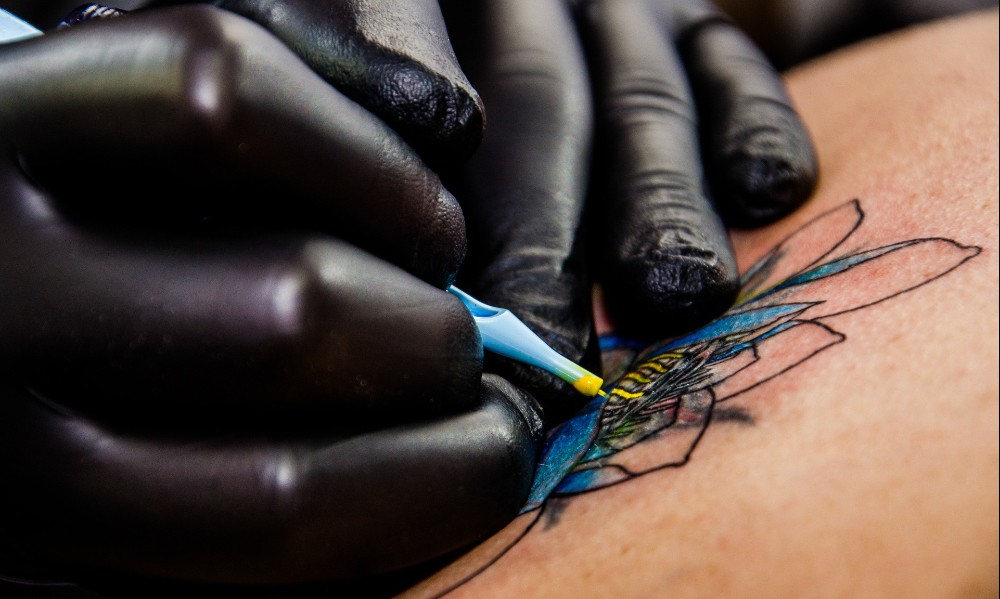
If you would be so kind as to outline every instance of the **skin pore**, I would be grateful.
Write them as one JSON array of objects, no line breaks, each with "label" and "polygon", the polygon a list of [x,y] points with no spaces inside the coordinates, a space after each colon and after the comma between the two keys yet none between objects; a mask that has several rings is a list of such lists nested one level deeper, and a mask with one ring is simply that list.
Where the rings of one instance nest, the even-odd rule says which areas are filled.
[{"label": "skin pore", "polygon": [[[634,467],[671,464],[623,482],[553,495],[498,535],[411,591],[410,596],[436,596],[482,569],[448,596],[759,596],[996,596],[998,528],[998,81],[997,13],[993,11],[918,28],[843,50],[789,74],[791,95],[815,138],[823,176],[815,196],[802,210],[766,229],[732,235],[742,273],[775,249],[786,250],[761,288],[839,258],[893,248],[828,278],[809,281],[811,295],[787,297],[817,303],[795,318],[810,321],[794,330],[813,333],[813,352],[803,355],[803,338],[791,330],[758,341],[757,354],[789,368],[759,375],[744,391],[716,404],[711,424],[692,437],[694,419],[647,436],[617,455]],[[697,416],[698,403],[692,399],[688,415]]]}]

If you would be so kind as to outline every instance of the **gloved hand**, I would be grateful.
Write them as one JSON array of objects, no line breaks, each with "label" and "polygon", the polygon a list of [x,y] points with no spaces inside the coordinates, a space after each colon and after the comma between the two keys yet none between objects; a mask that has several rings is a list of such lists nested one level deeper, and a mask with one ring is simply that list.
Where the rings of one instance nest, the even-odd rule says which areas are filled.
[{"label": "gloved hand", "polygon": [[517,511],[528,489],[541,430],[531,399],[498,377],[481,377],[482,351],[472,319],[458,300],[443,291],[463,259],[464,225],[457,204],[438,179],[388,126],[330,87],[272,35],[246,19],[209,7],[180,7],[89,24],[0,47],[0,323],[0,541],[30,561],[192,580],[274,582],[328,579],[399,568],[458,548],[502,526]]},{"label": "gloved hand", "polygon": [[[469,226],[470,255],[460,274],[460,285],[485,302],[511,309],[560,352],[594,370],[590,298],[591,278],[601,281],[619,330],[641,337],[656,338],[694,328],[728,308],[738,290],[738,274],[725,226],[760,226],[783,216],[807,200],[816,180],[816,160],[807,133],[789,103],[778,75],[744,36],[708,3],[697,0],[582,0],[570,6],[560,0],[486,0],[474,3],[448,0],[442,4],[458,56],[485,103],[490,127],[482,146],[452,184]],[[506,364],[501,371],[545,402],[547,410],[574,397],[565,384],[537,369]],[[593,176],[589,190],[584,184],[589,169]]]},{"label": "gloved hand", "polygon": [[151,0],[149,7],[191,2],[206,2],[249,18],[271,31],[327,81],[389,124],[433,166],[452,164],[465,160],[478,146],[483,136],[484,120],[481,100],[458,65],[436,0],[203,0]]},{"label": "gloved hand", "polygon": [[791,105],[778,74],[752,43],[707,0],[581,0],[577,7],[578,22],[586,40],[598,114],[595,192],[599,202],[601,277],[608,303],[622,328],[657,336],[689,330],[729,308],[738,290],[738,271],[723,224],[742,227],[765,225],[793,211],[809,197],[817,177],[816,158],[808,134]]},{"label": "gloved hand", "polygon": [[[788,104],[779,77],[756,48],[709,3],[701,0],[630,0],[621,3],[577,2],[568,10],[562,2],[444,2],[449,31],[459,48],[464,67],[488,101],[491,126],[486,142],[459,175],[450,177],[469,220],[473,249],[461,283],[482,300],[513,310],[562,354],[595,370],[597,355],[590,322],[590,277],[584,264],[593,261],[621,331],[656,338],[694,328],[724,310],[735,297],[738,275],[720,213],[733,225],[761,225],[788,213],[808,197],[816,177],[815,158],[806,132]],[[481,121],[478,110],[456,130],[448,116],[430,106],[480,106],[474,92],[456,65],[434,1],[374,3],[339,0],[303,1],[215,0],[216,4],[254,19],[272,30],[328,81],[382,117],[434,161],[437,170],[454,173],[462,153],[429,144],[426,130],[471,132]],[[491,368],[506,374],[541,398],[572,397],[564,383],[540,370],[498,360]],[[597,101],[597,136],[590,225],[582,221],[592,134],[591,90]],[[425,64],[420,86],[399,74],[410,70],[383,67],[386,52]],[[430,91],[389,93],[385,89]],[[584,60],[580,33],[589,55]],[[591,238],[577,233],[588,226]]]}]

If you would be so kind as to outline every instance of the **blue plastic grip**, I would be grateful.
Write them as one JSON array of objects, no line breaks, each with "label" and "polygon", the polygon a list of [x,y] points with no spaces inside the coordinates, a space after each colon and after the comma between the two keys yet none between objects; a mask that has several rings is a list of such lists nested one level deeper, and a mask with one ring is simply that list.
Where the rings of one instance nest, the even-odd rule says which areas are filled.
[{"label": "blue plastic grip", "polygon": [[17,41],[41,35],[41,31],[15,16],[4,9],[0,8],[0,44]]},{"label": "blue plastic grip", "polygon": [[512,313],[508,310],[494,307],[477,300],[454,286],[450,286],[447,290],[458,297],[469,310],[478,326],[484,347],[488,350],[512,359],[542,368],[571,383],[590,373],[551,348]]}]

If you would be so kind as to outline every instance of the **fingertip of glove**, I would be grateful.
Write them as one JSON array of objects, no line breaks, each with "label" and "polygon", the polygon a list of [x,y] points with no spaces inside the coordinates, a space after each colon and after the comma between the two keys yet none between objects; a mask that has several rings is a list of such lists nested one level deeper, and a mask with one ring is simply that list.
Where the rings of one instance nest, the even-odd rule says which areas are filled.
[{"label": "fingertip of glove", "polygon": [[478,95],[463,86],[456,84],[444,77],[408,62],[384,64],[375,75],[377,79],[377,97],[371,100],[382,105],[381,113],[427,161],[435,165],[460,163],[472,155],[482,141],[485,124],[483,105]]},{"label": "fingertip of glove", "polygon": [[457,273],[465,258],[467,247],[464,215],[455,197],[442,186],[439,190],[426,211],[426,222],[419,237],[415,241],[410,271],[426,281],[442,289],[446,288],[454,282]]},{"label": "fingertip of glove", "polygon": [[717,186],[713,191],[720,211],[729,226],[744,227],[756,227],[768,224],[785,216],[800,206],[809,198],[816,184],[818,168],[816,155],[809,135],[791,107],[783,103],[765,100],[746,101],[735,113],[733,123],[718,147],[725,149],[715,165]]},{"label": "fingertip of glove", "polygon": [[686,254],[676,253],[655,259],[637,258],[623,262],[605,286],[605,296],[619,332],[645,338],[654,338],[689,331],[719,315],[732,304],[740,287],[735,265],[725,258],[708,252],[695,252]]},{"label": "fingertip of glove", "polygon": [[815,169],[811,167],[811,162],[796,156],[768,155],[741,155],[732,159],[727,166],[727,177],[721,195],[727,204],[721,211],[726,222],[735,227],[757,227],[769,224],[791,213],[807,200],[815,186]]}]

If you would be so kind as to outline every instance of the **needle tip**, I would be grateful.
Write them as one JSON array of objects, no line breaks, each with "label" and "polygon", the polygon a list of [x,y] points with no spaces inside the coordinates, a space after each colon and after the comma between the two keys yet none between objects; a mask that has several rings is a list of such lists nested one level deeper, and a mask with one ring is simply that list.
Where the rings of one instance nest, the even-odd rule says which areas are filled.
[{"label": "needle tip", "polygon": [[572,383],[575,389],[584,395],[592,397],[598,394],[603,394],[601,388],[603,385],[603,379],[594,375],[586,374]]}]

